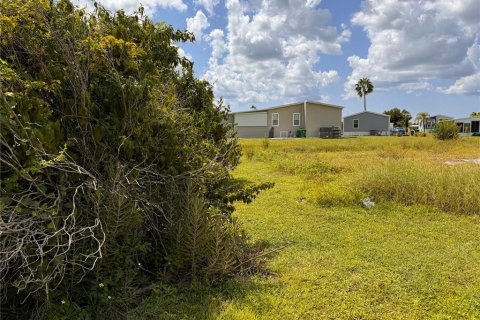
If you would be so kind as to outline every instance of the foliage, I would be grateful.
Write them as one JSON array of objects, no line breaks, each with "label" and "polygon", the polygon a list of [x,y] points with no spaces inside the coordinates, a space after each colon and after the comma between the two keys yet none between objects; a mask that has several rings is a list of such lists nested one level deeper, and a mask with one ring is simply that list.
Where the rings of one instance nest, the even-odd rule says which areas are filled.
[{"label": "foliage", "polygon": [[458,138],[459,134],[459,128],[455,122],[451,121],[440,121],[436,126],[432,133],[433,133],[434,137],[440,140],[450,140]]},{"label": "foliage", "polygon": [[404,124],[403,115],[400,109],[398,108],[392,108],[392,109],[384,111],[383,113],[390,116],[390,122],[394,124],[395,127],[400,127]]},{"label": "foliage", "polygon": [[412,118],[410,112],[405,109],[403,109],[402,112],[404,128],[405,128],[405,132],[408,133],[409,122]]},{"label": "foliage", "polygon": [[430,116],[428,112],[421,112],[419,113],[418,113],[415,119],[417,121],[421,123],[424,131],[426,130],[426,126],[427,120]]},{"label": "foliage", "polygon": [[355,87],[355,91],[356,91],[358,96],[363,97],[364,101],[364,109],[366,112],[366,95],[367,95],[373,92],[374,88],[373,84],[371,83],[370,79],[366,78],[362,78],[356,83]]},{"label": "foliage", "polygon": [[470,117],[480,117],[480,112],[472,112],[470,115]]},{"label": "foliage", "polygon": [[394,126],[399,127],[404,127],[408,132],[408,123],[412,117],[410,113],[405,109],[402,110],[398,108],[392,108],[392,109],[384,111],[383,113],[390,116],[390,122],[395,124],[394,125]]},{"label": "foliage", "polygon": [[208,83],[195,77],[191,62],[179,56],[176,43],[194,40],[192,35],[162,23],[155,23],[143,14],[143,7],[131,16],[122,11],[112,14],[97,4],[92,14],[76,8],[68,0],[14,0],[0,2],[2,36],[0,45],[1,179],[0,271],[2,294],[2,315],[26,318],[34,313],[43,318],[65,317],[118,318],[153,281],[219,280],[234,274],[246,248],[245,237],[231,216],[236,201],[250,202],[262,190],[271,184],[253,184],[234,179],[229,172],[239,164],[240,149],[231,129],[224,125],[228,112],[221,102],[214,104],[212,88]]}]

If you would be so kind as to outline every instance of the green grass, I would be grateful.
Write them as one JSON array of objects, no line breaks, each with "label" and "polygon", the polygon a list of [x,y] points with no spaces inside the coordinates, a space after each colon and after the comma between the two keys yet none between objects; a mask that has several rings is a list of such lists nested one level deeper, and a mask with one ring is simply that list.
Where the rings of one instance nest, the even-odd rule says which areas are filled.
[{"label": "green grass", "polygon": [[[233,280],[217,288],[207,288],[200,285],[160,288],[131,313],[131,318],[146,319],[480,319],[480,190],[478,186],[480,166],[471,164],[449,167],[443,162],[458,158],[480,158],[480,139],[464,138],[454,141],[437,141],[429,137],[365,137],[337,140],[304,139],[300,140],[270,140],[267,146],[262,140],[241,140],[242,145],[247,151],[235,173],[237,177],[260,182],[275,181],[275,187],[262,193],[252,204],[238,204],[236,216],[253,240],[265,242],[268,250],[289,244],[286,248],[270,256],[268,260],[268,274]],[[364,209],[359,200],[366,196],[372,197],[377,205],[371,209]]]}]

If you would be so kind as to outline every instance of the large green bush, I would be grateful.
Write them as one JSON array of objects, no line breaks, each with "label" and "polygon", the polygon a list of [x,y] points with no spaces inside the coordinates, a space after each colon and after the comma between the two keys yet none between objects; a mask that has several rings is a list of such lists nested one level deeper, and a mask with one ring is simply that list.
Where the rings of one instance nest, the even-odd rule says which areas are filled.
[{"label": "large green bush", "polygon": [[433,132],[434,137],[440,140],[449,140],[456,139],[459,135],[459,129],[456,123],[452,121],[440,121],[436,126]]},{"label": "large green bush", "polygon": [[0,26],[2,33],[0,46],[1,162],[0,280],[2,300],[2,318],[26,318],[34,314],[41,318],[118,318],[155,281],[207,280],[211,282],[233,274],[244,256],[245,239],[231,215],[235,200],[251,201],[259,191],[269,185],[251,185],[233,179],[230,172],[238,163],[240,151],[231,129],[224,125],[228,110],[220,103],[214,105],[211,85],[194,77],[190,61],[179,56],[175,42],[193,41],[193,36],[162,23],[155,24],[140,11],[128,16],[122,10],[113,15],[98,5],[91,14],[75,8],[69,1],[29,0],[0,1]]}]

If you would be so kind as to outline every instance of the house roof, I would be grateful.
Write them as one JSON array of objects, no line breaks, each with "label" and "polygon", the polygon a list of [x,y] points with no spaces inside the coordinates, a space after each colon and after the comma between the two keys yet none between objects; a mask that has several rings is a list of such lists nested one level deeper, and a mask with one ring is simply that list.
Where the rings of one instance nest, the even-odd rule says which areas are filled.
[{"label": "house roof", "polygon": [[356,116],[362,114],[367,113],[383,116],[390,118],[390,116],[388,115],[383,114],[369,111],[363,111],[361,112],[360,112],[346,116],[343,118],[348,118],[354,116]]},{"label": "house roof", "polygon": [[429,119],[436,118],[440,118],[453,119],[453,117],[439,114],[431,116],[430,115]]},{"label": "house roof", "polygon": [[306,103],[318,105],[343,109],[344,107],[336,105],[320,102],[314,101],[310,101],[306,100],[308,101],[303,101],[292,103],[276,106],[266,108],[258,109],[254,109],[243,111],[236,112],[232,112],[232,114],[245,113],[262,112],[274,109],[276,109],[293,106],[294,105],[302,104]]},{"label": "house roof", "polygon": [[464,118],[458,118],[453,120],[456,122],[463,122],[467,121],[465,122],[474,121],[480,121],[480,117],[468,117]]}]

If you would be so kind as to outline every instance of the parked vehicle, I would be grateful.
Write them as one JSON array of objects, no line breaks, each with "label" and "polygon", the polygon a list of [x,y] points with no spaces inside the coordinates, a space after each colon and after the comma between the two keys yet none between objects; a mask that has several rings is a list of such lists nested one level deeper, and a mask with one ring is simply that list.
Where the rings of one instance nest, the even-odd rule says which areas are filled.
[{"label": "parked vehicle", "polygon": [[398,135],[399,133],[403,135],[407,135],[406,134],[405,128],[399,127],[394,127],[393,129],[393,133],[394,135]]}]

